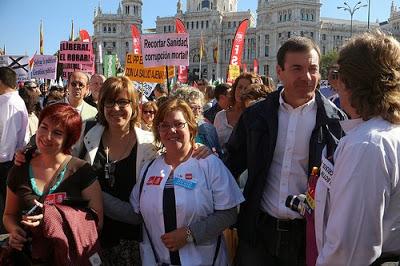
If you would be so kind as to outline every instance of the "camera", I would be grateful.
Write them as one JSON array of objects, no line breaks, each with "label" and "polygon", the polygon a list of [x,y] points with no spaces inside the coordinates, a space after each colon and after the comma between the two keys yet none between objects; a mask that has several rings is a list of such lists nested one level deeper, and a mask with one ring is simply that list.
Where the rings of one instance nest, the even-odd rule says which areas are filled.
[{"label": "camera", "polygon": [[306,202],[306,195],[302,194],[298,194],[300,195],[289,195],[286,200],[285,205],[287,207],[292,210],[297,212],[303,216],[304,216],[307,209]]}]

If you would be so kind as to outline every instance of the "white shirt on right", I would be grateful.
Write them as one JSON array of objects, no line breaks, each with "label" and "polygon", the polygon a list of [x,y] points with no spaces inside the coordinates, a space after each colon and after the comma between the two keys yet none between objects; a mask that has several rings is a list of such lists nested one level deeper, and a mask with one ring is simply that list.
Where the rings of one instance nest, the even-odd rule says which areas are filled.
[{"label": "white shirt on right", "polygon": [[300,214],[289,209],[285,205],[288,195],[293,195],[304,194],[307,188],[309,155],[309,146],[311,135],[316,123],[317,106],[315,101],[315,97],[304,105],[295,108],[284,102],[282,95],[283,89],[279,98],[280,105],[278,111],[278,131],[276,145],[266,181],[261,202],[261,210],[278,219],[290,219],[303,218]]},{"label": "white shirt on right", "polygon": [[316,205],[315,220],[316,236],[319,254],[316,265],[370,265],[383,253],[387,253],[400,255],[400,183],[400,125],[391,124],[380,117],[376,117],[366,121],[355,119],[341,122],[342,127],[346,134],[340,141],[334,155],[333,176],[327,184],[322,177],[318,179],[316,194]]}]

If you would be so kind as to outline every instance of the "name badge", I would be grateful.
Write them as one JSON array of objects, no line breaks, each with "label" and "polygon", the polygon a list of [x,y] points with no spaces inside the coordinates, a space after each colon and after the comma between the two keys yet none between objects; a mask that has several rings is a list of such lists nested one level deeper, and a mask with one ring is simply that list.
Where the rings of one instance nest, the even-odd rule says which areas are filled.
[{"label": "name badge", "polygon": [[333,180],[333,171],[334,167],[332,163],[324,156],[322,156],[322,158],[320,170],[320,178],[329,190],[331,188],[331,184]]},{"label": "name badge", "polygon": [[59,192],[61,193],[56,193],[47,195],[45,198],[44,203],[47,204],[61,204],[66,197],[66,192]]},{"label": "name badge", "polygon": [[173,184],[179,186],[183,187],[187,189],[193,190],[194,189],[196,185],[196,181],[192,180],[183,179],[178,177],[174,177],[173,180]]}]

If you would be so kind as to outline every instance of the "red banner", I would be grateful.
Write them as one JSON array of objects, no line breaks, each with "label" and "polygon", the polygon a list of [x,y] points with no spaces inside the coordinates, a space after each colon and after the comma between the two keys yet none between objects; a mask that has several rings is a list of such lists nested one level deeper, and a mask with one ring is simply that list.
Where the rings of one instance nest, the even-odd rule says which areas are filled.
[{"label": "red banner", "polygon": [[[238,65],[240,68],[241,64],[242,57],[244,46],[244,42],[247,29],[249,25],[249,21],[248,19],[244,19],[239,25],[236,32],[233,43],[232,44],[231,54],[230,58],[229,65]],[[230,77],[228,72],[228,82],[234,83],[233,82],[233,81]]]},{"label": "red banner", "polygon": [[[188,81],[188,66],[178,66],[178,81],[182,83],[187,83]],[[176,18],[175,21],[176,32],[179,33],[186,33],[186,29],[184,23],[178,18]]]},{"label": "red banner", "polygon": [[248,72],[247,69],[247,65],[245,62],[243,65],[243,72]]},{"label": "red banner", "polygon": [[253,63],[254,69],[254,73],[257,74],[258,74],[258,67],[259,67],[257,59],[254,59]]},{"label": "red banner", "polygon": [[80,30],[79,35],[80,33],[80,38],[82,42],[91,42],[90,36],[88,32],[85,30]]},{"label": "red banner", "polygon": [[132,41],[133,49],[133,54],[138,55],[142,54],[141,53],[140,38],[140,32],[137,27],[133,24],[131,26]]}]

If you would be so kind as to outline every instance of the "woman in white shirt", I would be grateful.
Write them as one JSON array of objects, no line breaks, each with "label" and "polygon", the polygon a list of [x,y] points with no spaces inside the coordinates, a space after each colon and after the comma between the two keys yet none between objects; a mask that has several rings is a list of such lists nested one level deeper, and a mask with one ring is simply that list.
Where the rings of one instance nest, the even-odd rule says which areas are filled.
[{"label": "woman in white shirt", "polygon": [[156,141],[162,145],[165,152],[154,160],[148,166],[143,168],[141,185],[134,188],[131,197],[131,203],[136,211],[140,211],[144,221],[144,241],[141,245],[142,259],[143,265],[154,265],[158,263],[177,265],[227,265],[227,254],[225,244],[221,235],[223,230],[233,224],[236,219],[236,206],[241,203],[244,199],[234,179],[222,162],[214,155],[198,160],[191,157],[197,128],[197,124],[192,111],[188,104],[180,99],[170,99],[161,105],[155,118],[153,127],[155,134]]}]

